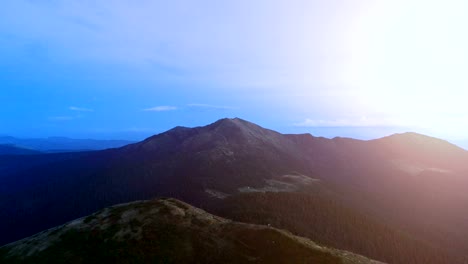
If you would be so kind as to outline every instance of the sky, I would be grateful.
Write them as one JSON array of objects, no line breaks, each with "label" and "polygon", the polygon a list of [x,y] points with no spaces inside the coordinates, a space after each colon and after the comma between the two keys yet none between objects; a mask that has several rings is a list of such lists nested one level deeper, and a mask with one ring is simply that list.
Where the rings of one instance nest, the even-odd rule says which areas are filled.
[{"label": "sky", "polygon": [[79,138],[113,138],[138,140],[179,125],[191,127],[209,124],[222,117],[239,117],[284,133],[307,133],[326,137],[343,136],[367,139],[379,137],[398,132],[414,131],[458,142],[468,139],[468,73],[468,17],[468,2],[463,0],[381,0],[281,0],[203,0],[141,1],[119,0],[2,0],[0,17],[0,134],[21,137],[65,136]]}]

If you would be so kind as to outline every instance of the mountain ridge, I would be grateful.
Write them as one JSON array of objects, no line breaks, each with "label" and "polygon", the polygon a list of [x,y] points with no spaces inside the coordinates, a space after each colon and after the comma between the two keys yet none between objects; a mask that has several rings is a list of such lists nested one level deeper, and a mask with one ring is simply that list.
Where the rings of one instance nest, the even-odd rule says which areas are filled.
[{"label": "mountain ridge", "polygon": [[31,149],[20,147],[13,144],[0,144],[0,155],[27,155],[42,154],[40,153],[42,152]]},{"label": "mountain ridge", "polygon": [[99,262],[110,263],[193,263],[308,263],[377,264],[381,263],[349,252],[323,247],[307,239],[294,236],[288,232],[270,227],[236,222],[215,216],[175,199],[159,199],[150,201],[138,201],[113,206],[90,215],[42,232],[31,237],[0,247],[0,260],[4,263],[63,263],[67,262],[80,263]]},{"label": "mountain ridge", "polygon": [[[275,192],[306,193],[336,200],[355,210],[385,223],[394,229],[403,231],[443,251],[454,251],[453,255],[462,256],[467,250],[468,224],[464,223],[464,206],[468,201],[465,187],[468,183],[465,173],[468,169],[467,155],[465,151],[456,151],[454,160],[441,155],[435,148],[425,149],[417,145],[402,143],[415,155],[408,155],[399,149],[397,144],[383,144],[379,141],[366,141],[343,138],[328,139],[305,134],[298,135],[282,134],[240,119],[224,119],[202,127],[188,128],[178,127],[124,147],[86,153],[42,155],[36,157],[0,158],[0,172],[6,171],[0,179],[0,232],[5,235],[0,239],[0,244],[20,238],[118,203],[164,196],[177,198],[206,209],[226,198],[247,192]],[[352,245],[357,251],[370,249],[371,245],[363,244]],[[33,216],[42,219],[31,225],[28,221]],[[399,263],[409,262],[402,258]],[[10,169],[12,163],[18,164]]]},{"label": "mountain ridge", "polygon": [[58,137],[36,138],[18,138],[10,136],[0,136],[0,144],[12,144],[22,148],[30,149],[45,153],[68,152],[82,151],[101,150],[110,148],[114,148],[123,146],[128,144],[135,143],[134,141],[124,140],[108,140],[86,139],[76,139],[65,137]]}]

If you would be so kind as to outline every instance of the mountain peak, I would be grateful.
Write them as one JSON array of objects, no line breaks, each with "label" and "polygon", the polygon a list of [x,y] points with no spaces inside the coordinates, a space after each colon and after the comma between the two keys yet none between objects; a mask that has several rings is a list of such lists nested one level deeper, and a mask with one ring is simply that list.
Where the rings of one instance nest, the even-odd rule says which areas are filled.
[{"label": "mountain peak", "polygon": [[464,168],[464,167],[468,160],[468,152],[465,150],[445,140],[417,133],[413,132],[407,132],[405,133],[395,134],[382,138],[374,140],[373,141],[380,150],[390,155],[394,158],[411,160],[420,163],[427,164],[433,167],[448,168]]},{"label": "mountain peak", "polygon": [[235,118],[223,118],[218,120],[210,125],[209,126],[231,125],[237,126],[254,125],[256,125],[255,124],[237,117],[233,117]]},{"label": "mountain peak", "polygon": [[414,132],[406,132],[402,133],[396,133],[389,136],[378,139],[376,141],[387,142],[393,144],[403,144],[407,146],[415,145],[427,148],[435,148],[441,150],[447,148],[456,148],[462,150],[459,147],[445,140],[418,133]]},{"label": "mountain peak", "polygon": [[233,142],[251,141],[254,139],[261,139],[265,133],[266,129],[245,120],[235,117],[237,118],[224,118],[206,126],[192,128],[177,126],[167,131],[148,138],[142,142],[130,147],[131,148],[139,148],[141,147],[149,151],[153,151],[157,149],[161,150],[167,147],[171,149],[184,146],[183,148],[187,147],[191,149],[208,146],[205,144],[212,145],[218,143],[225,144],[228,138]]},{"label": "mountain peak", "polygon": [[395,133],[391,135],[387,136],[387,138],[422,138],[433,138],[431,137],[420,133],[409,131],[407,132],[399,133]]}]

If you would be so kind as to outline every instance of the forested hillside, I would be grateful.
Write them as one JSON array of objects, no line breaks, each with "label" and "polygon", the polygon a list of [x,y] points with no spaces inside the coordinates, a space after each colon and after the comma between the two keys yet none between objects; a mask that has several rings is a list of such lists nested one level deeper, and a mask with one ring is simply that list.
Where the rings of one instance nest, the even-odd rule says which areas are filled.
[{"label": "forested hillside", "polygon": [[297,235],[307,237],[322,244],[332,247],[340,248],[368,256],[374,259],[390,263],[419,263],[436,264],[456,263],[461,260],[451,257],[430,243],[420,240],[397,229],[389,227],[383,219],[378,219],[348,208],[338,201],[311,194],[279,192],[272,192],[260,193],[256,192],[242,194],[230,197],[220,202],[218,208],[213,211],[224,217],[244,222],[268,225],[288,230]]}]

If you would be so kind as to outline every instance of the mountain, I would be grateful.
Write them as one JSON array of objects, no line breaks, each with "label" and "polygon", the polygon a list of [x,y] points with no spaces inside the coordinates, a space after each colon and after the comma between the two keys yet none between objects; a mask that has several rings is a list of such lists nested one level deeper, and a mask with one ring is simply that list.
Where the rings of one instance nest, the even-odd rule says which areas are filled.
[{"label": "mountain", "polygon": [[14,145],[19,147],[38,151],[51,153],[58,152],[66,152],[83,151],[100,150],[112,148],[116,148],[124,146],[136,142],[124,140],[105,140],[83,139],[74,139],[63,137],[36,138],[32,139],[21,139],[13,137],[7,136],[0,136],[0,145],[5,144]]},{"label": "mountain", "polygon": [[16,145],[6,144],[0,144],[0,155],[25,155],[40,154],[41,152],[34,150],[29,149],[15,146]]},{"label": "mountain", "polygon": [[376,264],[380,263],[352,253],[320,246],[310,240],[295,236],[288,232],[266,226],[241,223],[218,217],[174,199],[161,199],[149,201],[140,201],[113,206],[92,214],[0,248],[0,263],[156,263],[303,263]]},{"label": "mountain", "polygon": [[288,230],[294,234],[308,238],[328,247],[344,249],[353,252],[358,252],[362,255],[388,263],[457,263],[457,260],[438,248],[418,238],[389,225],[384,221],[349,207],[338,201],[315,194],[291,192],[253,192],[234,195],[219,202],[219,207],[211,210],[217,215],[238,221],[266,225]]},{"label": "mountain", "polygon": [[[338,246],[376,259],[393,263],[447,263],[447,255],[451,263],[463,263],[468,251],[468,191],[468,152],[445,141],[414,133],[399,134],[375,140],[365,141],[346,138],[327,139],[306,134],[295,135],[281,134],[241,119],[221,119],[207,126],[191,128],[178,127],[136,143],[119,148],[90,152],[51,154],[12,157],[7,155],[0,158],[0,244],[10,242],[85,215],[114,204],[164,196],[177,198],[216,213],[244,221],[264,224],[269,218],[274,226],[293,230],[302,236],[306,236],[328,246]],[[322,231],[302,226],[312,219],[329,223]],[[237,198],[245,205],[238,215],[230,214],[228,209]],[[260,201],[262,193],[272,194],[268,203]],[[317,207],[297,206],[306,201],[312,203]],[[396,240],[411,246],[397,246]],[[285,208],[296,208],[285,214]],[[290,218],[291,213],[297,217],[293,222]],[[376,246],[376,240],[385,242]],[[344,236],[356,237],[348,240]],[[428,259],[432,255],[442,256]],[[257,217],[261,212],[264,218]]]}]

